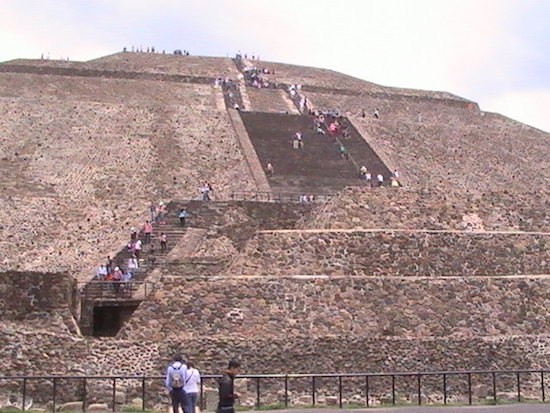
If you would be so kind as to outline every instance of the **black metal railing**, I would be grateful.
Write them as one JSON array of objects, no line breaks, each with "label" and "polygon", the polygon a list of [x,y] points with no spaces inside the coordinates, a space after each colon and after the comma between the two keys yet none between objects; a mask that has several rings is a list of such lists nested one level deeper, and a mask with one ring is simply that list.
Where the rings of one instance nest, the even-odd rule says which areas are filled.
[{"label": "black metal railing", "polygon": [[117,299],[144,299],[154,292],[156,287],[155,283],[147,281],[125,281],[103,280],[93,280],[86,282],[78,282],[77,284],[81,297],[89,300],[92,299],[104,299],[108,298]]},{"label": "black metal railing", "polygon": [[[337,396],[337,406],[344,408],[344,393],[345,379],[359,380],[362,384],[358,390],[364,394],[363,406],[370,407],[373,393],[376,384],[378,394],[381,390],[380,386],[384,387],[383,391],[389,395],[389,404],[397,405],[399,379],[408,378],[414,379],[417,404],[422,406],[424,392],[427,387],[431,392],[439,390],[444,405],[448,404],[450,391],[449,378],[459,377],[466,382],[466,393],[460,395],[468,398],[468,405],[474,404],[473,380],[475,376],[489,376],[491,393],[493,403],[498,404],[498,385],[503,376],[508,376],[508,385],[514,385],[517,403],[525,400],[522,394],[522,376],[537,376],[529,382],[533,388],[533,381],[538,382],[539,392],[538,401],[546,403],[546,390],[545,377],[550,371],[549,369],[525,369],[521,370],[482,370],[460,371],[368,373],[328,374],[273,374],[241,375],[237,377],[251,379],[253,383],[256,407],[262,407],[262,394],[273,390],[262,386],[262,381],[275,380],[284,388],[283,400],[281,404],[286,407],[291,406],[289,386],[291,380],[309,380],[309,384],[303,388],[310,388],[311,406],[319,406],[317,397],[320,379],[334,379],[333,387]],[[149,399],[167,398],[160,391],[164,386],[164,376],[154,375],[110,375],[106,376],[0,376],[0,390],[6,382],[17,383],[20,393],[21,406],[27,406],[29,387],[30,383],[38,381],[42,392],[48,387],[42,382],[47,381],[52,385],[47,404],[53,412],[57,411],[60,401],[61,384],[68,381],[76,382],[80,385],[78,395],[72,395],[71,401],[78,397],[82,404],[82,411],[86,411],[89,405],[89,391],[90,382],[104,380],[111,382],[110,407],[115,412],[117,405],[117,382],[133,380],[139,382],[138,391],[141,396],[141,409],[146,410],[148,403],[148,391],[155,390],[155,397]],[[205,391],[205,383],[210,382],[214,384],[219,375],[202,375],[198,405],[204,410],[207,403]],[[428,378],[435,379],[429,384],[425,384]],[[388,383],[380,383],[389,381],[389,389],[385,387]],[[456,397],[456,389],[452,390]]]}]

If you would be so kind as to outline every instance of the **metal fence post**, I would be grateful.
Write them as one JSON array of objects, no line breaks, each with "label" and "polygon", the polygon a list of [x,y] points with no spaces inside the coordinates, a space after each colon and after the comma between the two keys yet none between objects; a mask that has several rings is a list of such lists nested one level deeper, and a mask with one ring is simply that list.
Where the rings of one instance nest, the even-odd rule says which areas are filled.
[{"label": "metal fence post", "polygon": [[114,412],[116,408],[115,406],[116,404],[116,378],[113,378],[112,381],[112,411]]},{"label": "metal fence post", "polygon": [[198,405],[202,411],[203,409],[204,411],[204,393],[203,380],[201,380],[200,383],[200,399]]},{"label": "metal fence post", "polygon": [[418,405],[420,405],[422,404],[421,397],[421,375],[420,372],[417,376],[417,389],[418,401]]},{"label": "metal fence post", "polygon": [[[145,391],[146,382],[145,375],[143,375],[142,380],[141,392],[142,400],[142,410],[143,412],[146,408],[146,389]],[[202,384],[201,382],[201,386],[202,388]]]},{"label": "metal fence post", "polygon": [[285,377],[285,385],[284,389],[285,393],[285,407],[288,407],[289,398],[288,397],[288,374],[286,374]]},{"label": "metal fence post", "polygon": [[447,375],[445,374],[443,374],[443,397],[444,405],[448,404],[447,403],[447,387],[446,383],[447,379]]},{"label": "metal fence post", "polygon": [[339,407],[341,408],[343,407],[342,396],[342,376],[340,376],[338,377],[339,399]]},{"label": "metal fence post", "polygon": [[311,382],[312,388],[312,404],[315,408],[316,402],[316,377],[314,376],[312,376],[312,384]]},{"label": "metal fence post", "polygon": [[392,380],[392,404],[394,405],[396,404],[396,400],[395,383],[395,375],[393,375],[391,376]]},{"label": "metal fence post", "polygon": [[521,402],[521,394],[520,377],[520,372],[516,372],[517,390],[518,402]]},{"label": "metal fence post", "polygon": [[545,402],[545,388],[544,375],[544,371],[542,371],[540,372],[541,376],[541,389],[542,401]]},{"label": "metal fence post", "polygon": [[256,407],[260,407],[260,379],[258,376],[256,379]]},{"label": "metal fence post", "polygon": [[55,376],[53,379],[53,388],[52,407],[52,412],[56,413],[56,401],[57,383],[57,379]]},{"label": "metal fence post", "polygon": [[83,394],[82,407],[82,411],[84,412],[86,411],[87,395],[87,379],[85,376],[83,379]]},{"label": "metal fence post", "polygon": [[26,410],[25,405],[26,407],[26,402],[27,384],[27,377],[23,378],[22,393],[22,406],[21,410]]},{"label": "metal fence post", "polygon": [[472,405],[472,386],[471,377],[471,373],[467,373],[468,383],[468,401],[469,405]]},{"label": "metal fence post", "polygon": [[492,372],[492,379],[493,397],[493,401],[496,405],[497,401],[497,397],[496,384],[496,373],[494,372]]},{"label": "metal fence post", "polygon": [[366,405],[368,408],[370,404],[369,397],[369,379],[369,375],[365,376],[365,393],[366,401]]}]

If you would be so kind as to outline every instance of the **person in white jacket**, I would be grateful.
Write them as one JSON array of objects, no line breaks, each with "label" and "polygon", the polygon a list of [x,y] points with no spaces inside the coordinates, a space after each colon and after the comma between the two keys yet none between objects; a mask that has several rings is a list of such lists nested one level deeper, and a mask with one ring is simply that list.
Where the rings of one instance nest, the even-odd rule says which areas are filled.
[{"label": "person in white jacket", "polygon": [[199,386],[201,381],[200,372],[194,367],[192,363],[188,361],[187,364],[187,369],[185,377],[185,382],[184,389],[187,396],[186,399],[187,400],[185,413],[194,413],[199,391]]}]

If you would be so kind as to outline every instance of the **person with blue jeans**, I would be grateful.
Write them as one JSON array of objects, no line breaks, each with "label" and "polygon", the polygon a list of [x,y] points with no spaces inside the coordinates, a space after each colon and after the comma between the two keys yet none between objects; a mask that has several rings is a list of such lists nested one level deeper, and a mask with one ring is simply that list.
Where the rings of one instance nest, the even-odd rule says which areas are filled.
[{"label": "person with blue jeans", "polygon": [[198,370],[194,367],[192,363],[188,361],[187,364],[187,369],[184,389],[186,394],[187,402],[187,408],[185,413],[194,413],[197,402],[199,387],[201,380],[200,374]]},{"label": "person with blue jeans", "polygon": [[185,379],[187,371],[187,367],[184,363],[181,355],[178,354],[174,356],[174,361],[168,366],[165,381],[165,385],[171,397],[173,413],[178,413],[180,405],[183,413],[186,412],[187,399],[184,387],[185,385]]}]

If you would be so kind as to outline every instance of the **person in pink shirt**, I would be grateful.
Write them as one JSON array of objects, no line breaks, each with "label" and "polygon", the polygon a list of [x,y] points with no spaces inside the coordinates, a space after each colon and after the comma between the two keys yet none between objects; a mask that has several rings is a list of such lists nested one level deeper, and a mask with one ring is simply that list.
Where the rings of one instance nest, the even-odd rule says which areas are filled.
[{"label": "person in pink shirt", "polygon": [[151,235],[153,231],[153,227],[150,221],[148,220],[147,220],[143,227],[143,231],[145,236],[144,241],[146,243],[150,243],[151,241]]}]

